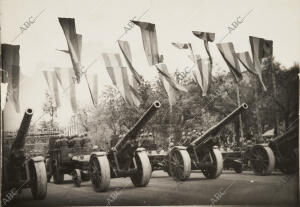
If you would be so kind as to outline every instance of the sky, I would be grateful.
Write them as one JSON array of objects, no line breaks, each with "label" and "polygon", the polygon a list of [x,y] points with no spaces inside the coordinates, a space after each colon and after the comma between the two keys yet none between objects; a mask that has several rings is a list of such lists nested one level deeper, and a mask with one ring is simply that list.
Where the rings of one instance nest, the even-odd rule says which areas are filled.
[{"label": "sky", "polygon": [[[116,41],[120,38],[129,41],[133,58],[133,64],[139,73],[143,75],[145,79],[151,81],[157,76],[155,68],[149,66],[143,49],[140,29],[136,26],[125,33],[124,27],[128,27],[129,20],[140,18],[140,21],[155,23],[157,33],[159,53],[163,55],[169,71],[173,72],[177,69],[182,70],[187,66],[192,67],[193,63],[189,59],[186,52],[177,49],[170,44],[174,42],[191,42],[195,53],[207,57],[202,41],[193,35],[191,31],[215,32],[216,36],[215,42],[210,44],[211,53],[214,60],[221,68],[228,71],[229,70],[216,47],[215,43],[224,42],[233,42],[236,52],[250,51],[249,36],[255,36],[273,40],[275,59],[286,67],[290,67],[296,62],[300,63],[300,1],[296,0],[228,0],[224,1],[210,0],[25,0],[0,0],[1,24],[1,43],[20,45],[20,66],[22,75],[20,86],[20,97],[21,113],[17,114],[14,110],[11,103],[7,103],[4,111],[5,129],[10,130],[18,128],[25,108],[31,107],[34,111],[33,122],[49,118],[42,113],[42,106],[45,101],[46,82],[42,74],[42,70],[51,70],[55,67],[68,68],[72,66],[69,56],[55,49],[67,49],[67,44],[62,29],[58,21],[58,17],[75,18],[77,34],[83,34],[82,65],[86,67],[95,61],[87,72],[91,74],[98,74],[100,97],[105,85],[113,85],[106,71],[101,54],[105,52],[112,53],[121,53]],[[58,122],[62,125],[67,124],[72,113],[67,94],[64,94],[62,107],[58,111]],[[91,103],[86,83],[84,79],[77,88],[78,101],[80,106]],[[24,27],[24,23],[35,18],[35,22],[22,32],[20,27]],[[245,17],[245,19],[235,29],[232,24]]]}]

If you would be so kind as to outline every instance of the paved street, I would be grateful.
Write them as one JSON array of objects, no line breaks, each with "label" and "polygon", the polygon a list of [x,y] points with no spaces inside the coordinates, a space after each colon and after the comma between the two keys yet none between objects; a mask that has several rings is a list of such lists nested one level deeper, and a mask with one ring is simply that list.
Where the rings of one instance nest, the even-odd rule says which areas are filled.
[{"label": "paved street", "polygon": [[201,172],[193,173],[188,181],[182,182],[176,182],[165,173],[161,171],[157,171],[152,174],[152,178],[148,186],[143,188],[137,188],[133,187],[130,178],[124,178],[112,179],[109,191],[104,193],[95,193],[90,182],[83,183],[80,188],[74,186],[69,176],[65,176],[66,182],[60,185],[55,185],[52,180],[48,185],[48,194],[46,199],[41,201],[36,201],[32,199],[30,189],[25,190],[13,201],[9,204],[12,206],[26,206],[30,207],[37,206],[45,206],[67,205],[71,206],[78,205],[168,205],[208,205],[213,204],[217,205],[221,204],[225,205],[234,204],[247,204],[251,205],[256,204],[273,204],[291,206],[296,206],[298,189],[298,175],[287,176],[276,172],[269,176],[256,176],[250,171],[243,172],[242,174],[237,174],[232,171],[224,171],[220,178],[213,180],[205,179]]}]

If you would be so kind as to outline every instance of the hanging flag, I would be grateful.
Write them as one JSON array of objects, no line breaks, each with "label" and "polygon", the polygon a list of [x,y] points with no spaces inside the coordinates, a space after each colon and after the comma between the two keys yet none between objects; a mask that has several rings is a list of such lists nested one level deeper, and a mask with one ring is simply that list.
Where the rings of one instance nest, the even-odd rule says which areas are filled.
[{"label": "hanging flag", "polygon": [[82,41],[82,37],[81,35],[76,33],[75,22],[76,21],[72,18],[58,18],[61,26],[65,35],[67,41],[68,49],[71,59],[75,75],[78,83],[80,82],[81,70],[81,53]]},{"label": "hanging flag", "polygon": [[[89,89],[89,90],[93,104],[96,107],[98,103],[98,78],[97,74],[90,74],[86,75],[87,82]],[[90,85],[91,82],[91,87]]]},{"label": "hanging flag", "polygon": [[135,21],[131,20],[132,22],[140,27],[141,31],[144,49],[149,65],[154,65],[160,62],[158,49],[158,45],[156,31],[155,24],[145,22]]},{"label": "hanging flag", "polygon": [[172,43],[172,45],[179,49],[189,49],[191,53],[191,56],[189,56],[194,63],[195,61],[195,56],[192,48],[191,43]]},{"label": "hanging flag", "polygon": [[205,48],[210,60],[211,65],[212,63],[212,59],[209,48],[208,42],[213,42],[215,39],[215,33],[205,32],[196,31],[192,31],[193,34],[197,37],[203,40],[204,42],[204,44]]},{"label": "hanging flag", "polygon": [[167,93],[171,109],[172,112],[172,107],[176,102],[178,92],[188,92],[185,87],[182,86],[177,83],[171,76],[168,71],[166,64],[162,63],[158,63],[160,64],[155,65],[158,71],[160,80],[161,80],[165,89]]},{"label": "hanging flag", "polygon": [[117,88],[121,94],[126,103],[130,104],[132,106],[137,106],[137,108],[140,104],[140,101],[137,95],[138,94],[136,90],[131,86],[130,86],[128,77],[127,68],[122,65],[121,59],[119,54],[102,53],[104,54],[102,54],[106,67],[107,71],[113,83]]},{"label": "hanging flag", "polygon": [[66,69],[56,68],[55,68],[55,73],[57,80],[58,83],[60,84],[63,91],[62,92],[63,95],[68,92],[70,100],[70,102],[73,113],[76,113],[78,109],[77,105],[76,88],[76,78],[74,72],[75,71],[71,68]]},{"label": "hanging flag", "polygon": [[135,81],[134,80],[133,86],[136,83],[140,85],[142,81],[142,79],[140,75],[138,73],[134,68],[132,64],[132,57],[130,48],[129,43],[128,41],[124,41],[118,40],[118,43],[124,57],[130,70]]},{"label": "hanging flag", "polygon": [[50,94],[55,101],[55,103],[56,107],[60,107],[61,105],[59,92],[58,85],[58,80],[56,72],[52,71],[43,71],[43,74],[47,82],[47,86],[48,84]]},{"label": "hanging flag", "polygon": [[193,74],[196,81],[199,85],[202,91],[202,96],[206,96],[209,90],[211,82],[212,75],[212,65],[204,59],[197,59],[197,65],[198,71],[197,69],[193,70]]},{"label": "hanging flag", "polygon": [[236,53],[236,55],[238,59],[247,70],[251,73],[258,76],[260,82],[262,86],[264,91],[267,91],[266,87],[262,79],[262,71],[260,63],[257,67],[255,67],[253,62],[252,61],[249,52],[243,52],[241,53]]},{"label": "hanging flag", "polygon": [[255,56],[260,62],[261,63],[263,58],[267,58],[272,57],[273,53],[273,41],[269,40],[264,40],[266,39],[250,36],[249,35],[250,46],[251,44],[252,55],[256,55]]},{"label": "hanging flag", "polygon": [[2,67],[2,68],[7,74],[6,73],[7,80],[4,80],[4,83],[8,83],[7,88],[8,93],[7,94],[7,99],[12,101],[14,105],[16,112],[18,113],[20,112],[19,93],[20,74],[19,59],[20,61],[19,51],[20,47],[19,45],[1,44]]},{"label": "hanging flag", "polygon": [[228,43],[217,43],[216,45],[230,70],[234,77],[237,82],[241,81],[243,77],[242,76],[242,72],[241,74],[239,63],[237,57],[236,58],[234,47],[232,43],[230,42]]}]

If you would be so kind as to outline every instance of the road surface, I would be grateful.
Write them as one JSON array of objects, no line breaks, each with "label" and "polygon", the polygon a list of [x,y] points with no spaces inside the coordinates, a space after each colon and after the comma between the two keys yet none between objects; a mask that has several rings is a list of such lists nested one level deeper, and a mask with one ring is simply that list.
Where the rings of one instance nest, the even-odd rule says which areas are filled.
[{"label": "road surface", "polygon": [[178,182],[167,176],[167,174],[161,171],[155,171],[152,175],[152,179],[147,187],[139,188],[135,188],[131,182],[130,178],[123,178],[111,179],[110,187],[108,192],[100,193],[94,192],[91,182],[84,182],[80,188],[74,186],[69,176],[65,174],[65,184],[55,185],[52,180],[48,185],[48,190],[47,199],[40,201],[32,200],[30,189],[26,189],[12,201],[10,201],[9,206],[26,206],[30,207],[39,206],[43,207],[61,205],[59,206],[94,205],[101,206],[110,205],[164,205],[221,205],[238,204],[243,205],[247,204],[252,205],[256,204],[269,205],[277,205],[296,206],[298,190],[298,175],[285,175],[275,172],[269,176],[257,176],[249,171],[237,174],[232,171],[223,171],[223,174],[217,179],[210,180],[205,178],[201,172],[192,173],[190,179],[184,182]]}]

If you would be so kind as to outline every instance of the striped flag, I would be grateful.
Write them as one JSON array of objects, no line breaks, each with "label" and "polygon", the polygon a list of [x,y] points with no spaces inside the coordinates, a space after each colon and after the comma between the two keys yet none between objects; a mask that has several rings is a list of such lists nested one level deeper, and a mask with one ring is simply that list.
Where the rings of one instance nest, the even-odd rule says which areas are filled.
[{"label": "striped flag", "polygon": [[211,63],[212,65],[212,59],[209,48],[208,42],[213,42],[215,39],[215,33],[205,32],[196,31],[192,31],[193,34],[197,37],[203,40],[204,41],[204,45],[207,53],[209,57]]},{"label": "striped flag", "polygon": [[[95,106],[97,106],[98,102],[98,78],[97,74],[89,74],[85,77],[87,78],[87,82],[89,89],[89,90],[94,107]],[[90,84],[91,82],[91,86],[90,88]]]},{"label": "striped flag", "polygon": [[[19,45],[1,44],[2,68],[5,72],[7,74],[2,76],[3,81],[1,82],[7,83],[7,91],[8,91],[7,95],[7,99],[12,101],[14,105],[16,112],[18,113],[20,112],[19,93],[20,74],[19,59],[20,61],[19,51],[20,47]],[[3,77],[7,77],[7,79],[3,79]]]},{"label": "striped flag", "polygon": [[230,70],[234,77],[237,82],[241,81],[243,77],[242,78],[242,73],[241,73],[239,64],[236,54],[235,56],[235,52],[233,44],[230,42],[228,43],[217,43],[216,45]]},{"label": "striped flag", "polygon": [[75,75],[78,83],[80,82],[81,70],[81,53],[82,41],[82,37],[81,35],[76,33],[75,23],[75,19],[71,18],[58,18],[61,26],[65,35],[67,41],[68,49],[71,59]]},{"label": "striped flag", "polygon": [[62,93],[65,94],[68,90],[69,94],[70,102],[73,113],[76,113],[78,110],[76,92],[76,86],[75,81],[76,83],[76,78],[74,72],[75,71],[71,68],[65,69],[58,68],[55,68],[55,72],[58,83],[60,84],[63,91]]},{"label": "striped flag", "polygon": [[46,80],[47,84],[48,85],[50,94],[55,101],[55,103],[56,107],[60,107],[61,105],[59,92],[58,85],[58,80],[57,75],[55,71],[43,71],[43,74]]},{"label": "striped flag", "polygon": [[140,27],[141,31],[144,49],[148,62],[150,66],[154,65],[160,62],[159,54],[158,49],[158,45],[156,31],[155,24],[150,23],[146,22],[135,21],[131,20],[132,22]]},{"label": "striped flag", "polygon": [[206,61],[206,59],[197,59],[197,65],[198,70],[193,70],[193,74],[196,81],[200,87],[202,91],[202,96],[206,96],[208,91],[210,87],[212,76],[212,66],[209,61]]},{"label": "striped flag", "polygon": [[121,59],[119,54],[102,53],[104,54],[102,54],[106,67],[107,71],[113,83],[117,88],[121,94],[126,103],[130,104],[132,106],[137,106],[137,108],[140,104],[140,101],[138,97],[138,93],[137,92],[133,86],[129,84],[129,80],[127,70],[127,68],[122,65]]},{"label": "striped flag", "polygon": [[195,61],[195,56],[192,48],[191,43],[172,43],[172,45],[179,49],[189,49],[191,53],[191,58],[194,63]]},{"label": "striped flag", "polygon": [[[273,53],[273,41],[269,40],[264,40],[266,39],[250,36],[249,35],[249,39],[251,47],[253,57],[257,58],[260,62],[261,63],[263,58],[265,58],[272,57]],[[255,64],[255,61],[254,62]]]},{"label": "striped flag", "polygon": [[251,59],[249,52],[243,52],[241,53],[236,53],[236,55],[239,60],[246,69],[251,73],[255,75],[257,75],[262,86],[264,91],[267,91],[266,87],[262,79],[262,69],[260,64],[255,67],[254,64]]},{"label": "striped flag", "polygon": [[128,41],[124,41],[118,40],[118,43],[123,55],[130,70],[132,74],[134,82],[132,85],[136,85],[136,82],[139,86],[141,84],[142,80],[141,76],[138,73],[134,68],[132,64],[132,57],[130,48],[129,43]]},{"label": "striped flag", "polygon": [[186,88],[178,84],[172,77],[169,73],[167,68],[166,64],[162,63],[158,63],[160,64],[155,65],[159,73],[159,77],[162,82],[165,89],[167,93],[170,105],[172,111],[172,107],[176,102],[178,92],[188,92]]}]

